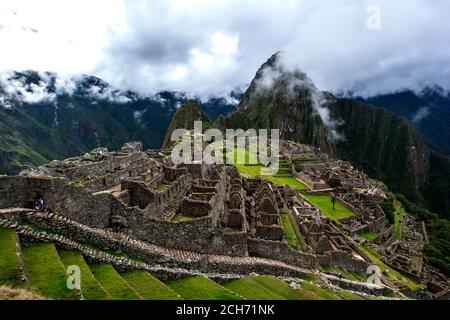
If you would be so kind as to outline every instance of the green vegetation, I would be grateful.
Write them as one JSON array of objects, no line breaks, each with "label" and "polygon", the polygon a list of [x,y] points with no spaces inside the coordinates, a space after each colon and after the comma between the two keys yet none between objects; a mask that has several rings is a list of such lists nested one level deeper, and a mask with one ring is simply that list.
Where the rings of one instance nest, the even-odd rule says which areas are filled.
[{"label": "green vegetation", "polygon": [[308,251],[308,247],[298,227],[297,223],[291,210],[288,210],[286,213],[289,219],[294,233],[295,233],[296,239],[300,248],[303,252],[307,252]]},{"label": "green vegetation", "polygon": [[134,288],[134,289],[143,299],[148,300],[178,300],[182,299],[179,295],[172,290],[160,281],[148,273],[139,269],[138,271],[133,271],[121,274],[122,278],[130,285]]},{"label": "green vegetation", "polygon": [[361,251],[365,253],[380,269],[383,273],[387,274],[387,278],[392,281],[397,281],[401,283],[409,288],[413,291],[416,291],[419,287],[417,283],[413,280],[404,276],[398,272],[393,269],[389,267],[381,261],[379,254],[373,250],[367,247],[360,245],[358,245]]},{"label": "green vegetation", "polygon": [[23,248],[22,252],[25,271],[27,275],[31,291],[35,291],[43,296],[55,299],[67,300],[79,298],[79,293],[73,290],[68,289],[66,281],[67,281],[66,269],[60,260],[55,247],[54,244],[39,244]]},{"label": "green vegetation", "polygon": [[199,105],[197,101],[193,100],[189,100],[182,105],[178,110],[173,117],[165,136],[163,146],[162,148],[165,149],[169,148],[175,143],[171,141],[172,133],[177,129],[194,130],[194,121],[201,121],[203,132],[213,127],[211,122],[207,115],[202,109]]},{"label": "green vegetation", "polygon": [[336,189],[334,188],[338,188],[342,186],[341,180],[339,179],[329,179],[327,182],[327,183],[330,187]]},{"label": "green vegetation", "polygon": [[394,218],[393,231],[397,238],[397,239],[401,239],[402,235],[402,222],[405,215],[405,211],[399,201],[395,201],[394,204],[395,210],[393,214],[394,214]]},{"label": "green vegetation", "polygon": [[174,222],[178,222],[189,221],[197,219],[198,218],[190,215],[179,213],[177,213],[172,219],[171,221]]},{"label": "green vegetation", "polygon": [[293,289],[287,282],[270,276],[258,276],[256,277],[250,277],[229,282],[224,285],[224,286],[248,299],[267,300],[335,300],[340,298],[330,289],[326,288],[322,288],[314,284],[306,282],[300,282],[300,289]]},{"label": "green vegetation", "polygon": [[364,232],[358,235],[361,237],[369,241],[373,241],[379,237],[379,233],[377,232]]},{"label": "green vegetation", "polygon": [[159,183],[158,190],[159,191],[163,191],[167,189],[168,187],[168,185],[166,184],[161,183],[160,185]]},{"label": "green vegetation", "polygon": [[85,300],[109,300],[113,298],[109,294],[95,278],[91,271],[89,267],[86,263],[83,257],[80,253],[72,251],[58,251],[59,255],[66,268],[72,265],[78,266],[80,268],[81,276],[81,288],[83,296]]},{"label": "green vegetation", "polygon": [[[118,105],[108,101],[96,101],[99,103],[93,106],[91,98],[73,97],[57,97],[59,109],[55,111],[53,103],[43,102],[37,104],[14,104],[11,111],[0,107],[0,152],[1,174],[16,174],[26,165],[41,165],[56,159],[62,159],[84,153],[98,146],[98,141],[102,141],[102,146],[112,150],[120,149],[124,141],[124,137],[134,137],[138,140],[143,142],[146,148],[159,148],[164,140],[164,135],[172,116],[172,112],[161,106],[153,105],[151,113],[144,114],[137,121],[134,114],[148,107],[148,101],[137,101],[118,112],[111,112]],[[75,140],[71,123],[84,124],[77,128],[77,136]],[[96,136],[89,134],[95,131],[99,134]],[[59,125],[54,124],[56,115]]]},{"label": "green vegetation", "polygon": [[0,227],[0,284],[9,286],[14,287],[18,287],[22,285],[22,281],[19,258],[18,258],[16,246],[16,234],[15,230]]},{"label": "green vegetation", "polygon": [[295,190],[307,190],[308,188],[307,186],[299,181],[293,177],[285,177],[274,175],[276,176],[268,176],[264,178],[266,178],[270,181],[277,185],[283,186],[287,185],[291,188]]},{"label": "green vegetation", "polygon": [[287,213],[283,213],[279,216],[281,216],[281,221],[282,221],[285,238],[288,244],[292,249],[297,250],[300,248],[296,235],[288,215]]},{"label": "green vegetation", "polygon": [[94,276],[109,293],[114,299],[121,300],[138,300],[142,298],[139,295],[116,271],[111,264],[99,264],[91,266],[91,270]]},{"label": "green vegetation", "polygon": [[199,277],[191,277],[179,280],[175,280],[166,282],[167,285],[173,290],[179,294],[184,298],[188,300],[241,300],[242,298],[231,291],[207,278],[198,276]]},{"label": "green vegetation", "polygon": [[259,163],[257,154],[255,154],[247,150],[239,148],[235,148],[232,153],[227,153],[226,156],[228,159],[232,158],[235,165],[240,164],[238,165],[251,166],[257,166],[261,167],[262,165]]},{"label": "green vegetation", "polygon": [[254,127],[251,122],[246,112],[236,111],[235,111],[225,117],[223,116],[218,117],[216,121],[217,127],[221,129],[223,133],[224,131],[225,133],[225,129],[240,129],[247,130]]},{"label": "green vegetation", "polygon": [[313,283],[321,281],[320,280],[320,278],[314,275],[308,274],[303,274],[297,277],[298,279]]},{"label": "green vegetation", "polygon": [[[177,300],[181,299],[196,300],[235,300],[250,299],[273,300],[324,300],[347,299],[361,299],[358,295],[342,290],[335,292],[328,288],[320,286],[321,280],[313,275],[303,275],[298,289],[294,289],[286,282],[277,278],[268,276],[247,277],[220,285],[205,277],[191,277],[179,280],[167,281],[165,284],[146,272],[141,270],[118,274],[111,264],[100,264],[88,266],[80,253],[62,250],[58,254],[53,244],[43,244],[25,248],[23,252],[26,272],[28,276],[30,293],[13,292],[6,286],[4,294],[7,299],[14,299],[20,297],[40,298],[31,294],[33,292],[52,299],[80,299],[80,292],[86,300],[135,300],[139,299],[154,300]],[[81,276],[81,292],[67,289],[66,283],[67,277],[64,270],[71,265],[80,266]],[[4,244],[3,240],[12,238],[11,233],[0,230],[0,238]],[[362,277],[354,273],[347,272],[345,276],[353,281]],[[284,222],[289,223],[289,217],[284,213]],[[8,283],[8,279],[1,278],[1,284]],[[345,270],[334,269],[334,271],[346,272]],[[12,273],[9,277],[14,278],[16,274]],[[295,237],[292,229],[291,235]],[[0,296],[4,292],[0,290]]]},{"label": "green vegetation", "polygon": [[326,266],[321,268],[327,272],[332,272],[340,274],[345,278],[349,280],[356,281],[364,281],[368,278],[364,275],[356,272],[349,271],[345,269],[332,266]]},{"label": "green vegetation", "polygon": [[249,277],[250,278],[245,278],[229,282],[223,285],[230,290],[239,294],[247,299],[254,300],[282,300],[285,298],[265,287],[258,284],[254,279]]},{"label": "green vegetation", "polygon": [[401,202],[406,211],[421,220],[425,221],[428,236],[430,243],[426,248],[425,252],[427,261],[432,265],[448,276],[450,276],[450,220],[440,218],[437,214],[432,213],[426,209],[420,208],[410,202],[402,195],[396,195],[397,199]]},{"label": "green vegetation", "polygon": [[0,160],[2,164],[2,173],[10,173],[8,174],[17,173],[22,169],[24,165],[41,165],[49,161],[42,155],[35,150],[38,150],[37,145],[33,145],[34,139],[29,139],[24,135],[22,135],[16,125],[22,121],[17,121],[14,117],[10,115],[0,106],[0,119],[2,119],[0,126],[0,135],[3,139],[0,139]]},{"label": "green vegetation", "polygon": [[[366,298],[362,296],[355,294],[355,293],[344,290],[337,290],[337,295],[341,297],[341,299],[346,300],[366,300]],[[370,300],[377,300],[380,298],[375,297],[371,297]],[[369,300],[368,297],[367,300]]]},{"label": "green vegetation", "polygon": [[332,220],[338,221],[338,220],[349,217],[354,216],[354,213],[337,202],[335,204],[335,209],[333,209],[332,198],[328,195],[321,195],[303,194],[302,192],[302,196],[309,202],[316,207],[319,208],[324,215]]},{"label": "green vegetation", "polygon": [[325,287],[321,287],[315,284],[314,284],[307,282],[301,282],[301,285],[302,289],[309,293],[313,295],[313,299],[316,300],[336,300],[341,299],[330,289]]},{"label": "green vegetation", "polygon": [[402,229],[401,227],[402,221],[405,215],[405,209],[404,209],[401,201],[398,201],[396,196],[388,192],[387,198],[383,200],[380,204],[380,206],[383,210],[385,214],[387,219],[392,226],[392,230],[398,239],[401,239],[402,233]]},{"label": "green vegetation", "polygon": [[[274,175],[267,175],[261,176],[261,170],[265,167],[259,163],[257,157],[246,150],[236,148],[232,154],[230,153],[226,154],[226,157],[233,159],[233,163],[242,175],[249,178],[254,178],[261,177],[268,180],[277,185],[283,186],[287,185],[291,188],[295,190],[308,190],[307,186],[302,183],[296,179],[290,173],[282,173]],[[237,163],[240,159],[245,160],[244,164]],[[283,164],[281,159],[280,164],[280,170],[282,170]]]}]

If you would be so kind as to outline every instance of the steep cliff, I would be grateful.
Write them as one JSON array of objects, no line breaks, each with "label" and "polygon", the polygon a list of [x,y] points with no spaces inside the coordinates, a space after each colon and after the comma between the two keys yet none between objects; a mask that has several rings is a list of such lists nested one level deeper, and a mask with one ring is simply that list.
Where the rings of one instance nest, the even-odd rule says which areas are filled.
[{"label": "steep cliff", "polygon": [[364,169],[369,175],[385,182],[395,191],[403,193],[410,198],[422,201],[422,192],[430,170],[429,163],[429,151],[420,138],[416,131],[406,119],[398,117],[386,109],[378,108],[358,102],[354,100],[339,99],[329,105],[333,118],[338,118],[342,120],[339,130],[346,138],[336,143],[339,157],[350,161],[354,164]]},{"label": "steep cliff", "polygon": [[[450,217],[450,182],[450,161],[446,157],[431,153],[411,124],[404,118],[398,116],[386,109],[375,107],[352,99],[338,99],[329,93],[319,91],[308,77],[296,68],[288,65],[284,60],[282,54],[275,54],[259,69],[238,107],[238,112],[245,113],[245,123],[251,122],[254,128],[280,128],[282,138],[314,145],[340,158],[348,160],[365,170],[372,177],[386,182],[394,191],[402,193],[415,202],[426,204],[429,208]],[[233,125],[238,122],[235,114],[219,120],[222,127]],[[439,186],[437,191],[434,186]]]},{"label": "steep cliff", "polygon": [[396,114],[409,120],[418,131],[426,144],[432,149],[444,155],[450,156],[450,93],[439,87],[429,87],[417,92],[409,91],[405,91],[384,95],[375,96],[367,99],[357,98],[360,100],[373,105],[386,108]]},{"label": "steep cliff", "polygon": [[241,102],[238,107],[238,111],[245,112],[255,128],[279,128],[281,138],[299,141],[308,144],[315,145],[332,154],[336,152],[333,138],[332,126],[327,126],[327,114],[320,114],[327,111],[319,105],[331,97],[325,93],[319,92],[310,79],[303,73],[298,70],[292,70],[283,64],[278,53],[269,59],[259,70],[245,93]]}]

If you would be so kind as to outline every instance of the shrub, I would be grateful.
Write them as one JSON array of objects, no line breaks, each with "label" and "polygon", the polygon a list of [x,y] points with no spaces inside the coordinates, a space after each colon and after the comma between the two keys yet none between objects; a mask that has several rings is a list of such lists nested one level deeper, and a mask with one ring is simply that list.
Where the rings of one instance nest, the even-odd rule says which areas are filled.
[{"label": "shrub", "polygon": [[394,201],[395,203],[395,199],[392,195],[388,195],[388,197],[381,202],[380,205],[380,206],[385,214],[387,219],[391,225],[395,223],[394,212],[395,214],[395,206]]},{"label": "shrub", "polygon": [[330,187],[336,189],[334,188],[338,188],[342,186],[341,180],[339,179],[329,179],[327,183]]}]

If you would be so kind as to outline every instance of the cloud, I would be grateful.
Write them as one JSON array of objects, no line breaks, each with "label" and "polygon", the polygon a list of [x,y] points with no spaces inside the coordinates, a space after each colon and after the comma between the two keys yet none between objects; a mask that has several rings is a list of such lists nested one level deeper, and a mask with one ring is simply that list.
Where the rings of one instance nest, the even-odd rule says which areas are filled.
[{"label": "cloud", "polygon": [[412,122],[416,124],[420,122],[427,117],[430,113],[430,108],[428,107],[422,107],[414,114],[412,118]]},{"label": "cloud", "polygon": [[345,136],[337,130],[343,124],[343,120],[339,119],[333,119],[328,106],[330,102],[327,94],[317,89],[312,80],[296,66],[291,56],[283,52],[279,52],[273,60],[261,70],[261,74],[255,83],[256,85],[255,92],[269,90],[277,90],[289,101],[300,100],[304,96],[310,101],[314,113],[320,117],[324,125],[328,129],[331,138],[335,141],[341,141],[345,140]]},{"label": "cloud", "polygon": [[81,0],[77,1],[73,0],[62,1],[52,0],[17,0],[13,1],[0,1],[0,23],[4,26],[0,30],[0,42],[2,46],[0,53],[0,70],[26,70],[51,71],[61,74],[72,75],[92,72],[95,66],[102,59],[102,48],[109,40],[109,34],[120,24],[120,20],[122,4],[118,1],[100,0],[93,1]]},{"label": "cloud", "polygon": [[37,29],[33,28],[23,27],[22,30],[28,32],[37,33],[40,31]]},{"label": "cloud", "polygon": [[92,82],[92,78],[88,78],[84,76],[70,77],[58,75],[54,73],[44,72],[24,71],[26,72],[6,72],[0,73],[0,105],[9,110],[14,103],[22,103],[35,104],[43,102],[47,102],[51,103],[55,102],[58,96],[66,95],[81,94],[94,100],[93,103],[104,100],[115,103],[122,104],[132,102],[134,97],[122,91],[114,88],[105,83]]},{"label": "cloud", "polygon": [[123,104],[124,103],[128,103],[133,101],[133,99],[125,94],[125,93],[119,90],[111,88],[112,87],[101,87],[93,85],[85,89],[85,93],[92,98],[96,100],[105,100],[111,102]]},{"label": "cloud", "polygon": [[19,77],[15,74],[4,73],[0,75],[0,88],[3,93],[1,94],[3,102],[7,102],[8,108],[11,108],[11,101],[18,101],[26,103],[38,103],[43,101],[47,101],[51,102],[55,100],[56,94],[47,90],[47,81],[49,78],[47,74],[42,74],[42,77],[36,82],[29,82],[25,81],[25,77]]},{"label": "cloud", "polygon": [[[443,0],[363,0],[359,1],[341,0],[288,0],[284,1],[272,0],[192,0],[82,1],[18,0],[0,4],[0,18],[5,28],[0,30],[0,41],[9,45],[0,52],[0,68],[49,70],[67,74],[86,73],[98,76],[120,88],[137,90],[142,94],[155,93],[162,90],[176,90],[196,93],[203,97],[213,94],[226,94],[237,86],[242,87],[248,84],[261,64],[275,52],[281,50],[289,53],[294,63],[310,76],[319,89],[333,91],[351,91],[359,95],[366,96],[397,91],[404,88],[416,89],[437,84],[450,90],[450,43],[448,39],[450,2]],[[379,30],[367,29],[368,9],[372,4],[378,6],[381,18]],[[22,31],[22,26],[38,29],[38,33]]]}]

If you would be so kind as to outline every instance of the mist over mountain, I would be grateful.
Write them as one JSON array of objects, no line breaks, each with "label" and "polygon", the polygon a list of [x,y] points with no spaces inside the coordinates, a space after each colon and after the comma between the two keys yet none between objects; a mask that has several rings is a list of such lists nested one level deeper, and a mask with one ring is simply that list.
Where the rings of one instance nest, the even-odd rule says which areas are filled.
[{"label": "mist over mountain", "polygon": [[[399,95],[413,98],[414,108],[404,99],[397,103],[398,95],[369,100],[339,98],[328,92],[320,91],[309,77],[288,60],[283,53],[277,53],[261,66],[245,93],[236,90],[226,97],[212,97],[205,101],[197,98],[201,112],[186,112],[190,114],[203,113],[220,128],[280,128],[281,138],[317,146],[331,154],[350,161],[363,169],[373,177],[385,182],[395,191],[400,192],[438,212],[446,214],[450,211],[448,197],[450,190],[446,172],[450,172],[450,159],[429,150],[414,127],[425,121],[435,109],[445,115],[446,98],[430,93],[421,96],[409,94]],[[138,140],[144,142],[145,148],[161,148],[169,126],[177,127],[174,121],[183,116],[173,117],[182,105],[193,97],[187,93],[171,92],[167,91],[144,97],[132,91],[120,91],[98,78],[90,76],[65,78],[53,73],[28,71],[10,73],[0,78],[0,131],[2,135],[0,164],[2,173],[16,174],[24,165],[34,165],[83,153],[99,146],[105,146],[112,149],[120,147],[125,141]],[[421,129],[425,141],[431,141],[445,149],[445,141],[440,144],[429,135],[431,123]],[[378,108],[364,102],[389,105],[398,116],[384,108]],[[447,127],[443,115],[441,121],[444,134]],[[425,102],[429,102],[426,106],[427,113],[422,111]],[[437,184],[440,189],[430,192]]]},{"label": "mist over mountain", "polygon": [[[165,133],[174,114],[183,103],[194,97],[186,93],[162,92],[152,96],[143,97],[131,91],[120,91],[98,78],[84,75],[73,78],[62,77],[54,73],[44,73],[31,71],[2,74],[0,80],[0,134],[2,138],[0,145],[0,173],[15,174],[25,165],[36,165],[45,163],[54,159],[60,159],[86,152],[98,146],[105,146],[112,149],[118,148],[125,142],[133,140],[142,141],[146,148],[160,148],[163,142]],[[198,101],[212,120],[219,115],[233,111],[235,101],[228,98],[213,97],[207,101]],[[239,98],[239,91],[232,94]]]},{"label": "mist over mountain", "polygon": [[[309,78],[295,66],[286,61],[283,54],[278,53],[273,56],[260,68],[238,107],[237,113],[217,119],[221,128],[236,127],[244,122],[251,128],[280,128],[280,137],[317,146],[331,154],[350,161],[355,165],[365,170],[372,177],[387,183],[394,191],[402,193],[415,201],[426,204],[435,211],[448,215],[450,211],[448,200],[450,193],[450,184],[446,179],[450,166],[450,159],[429,150],[418,133],[408,120],[395,114],[388,110],[352,99],[337,98],[330,93],[319,91]],[[435,185],[439,185],[439,191],[432,191]]]}]

